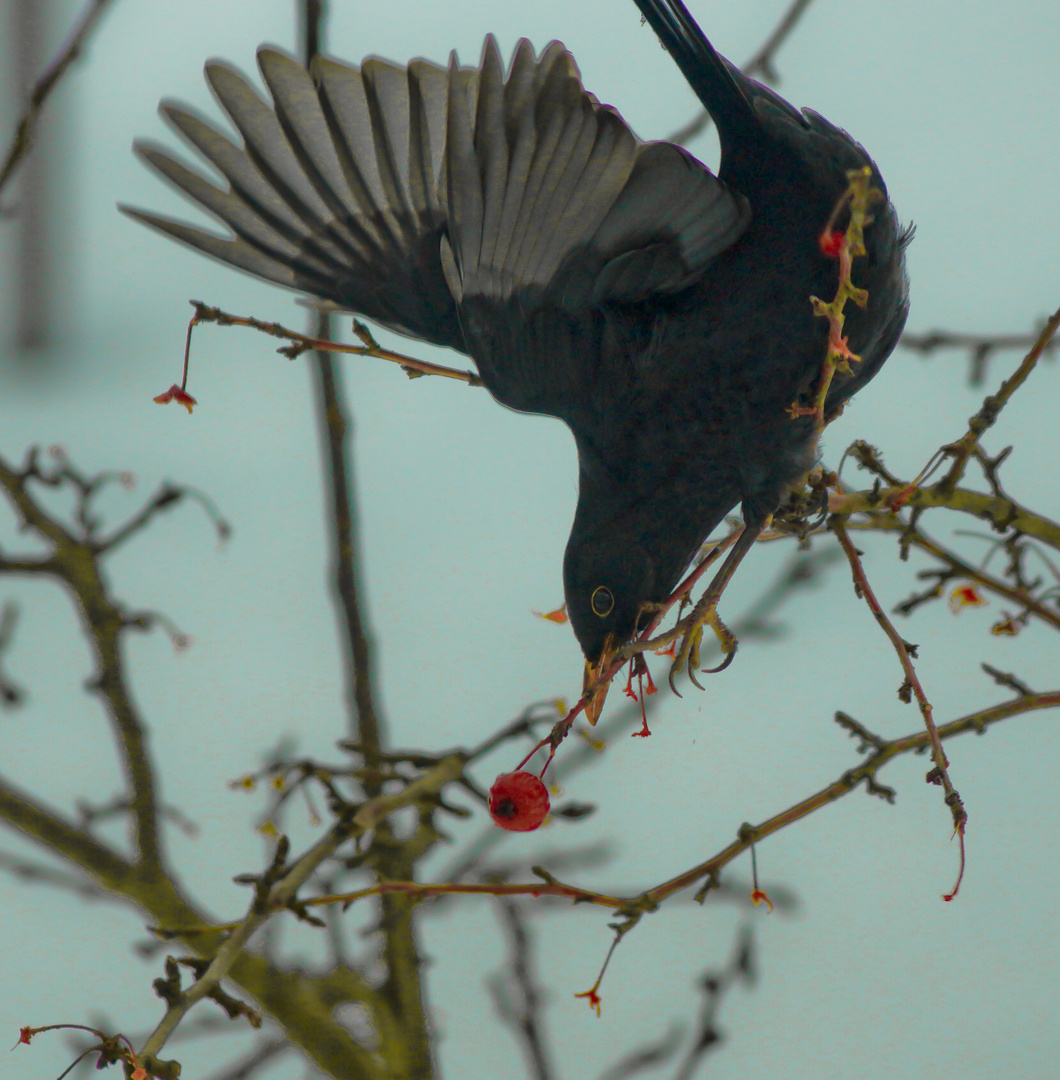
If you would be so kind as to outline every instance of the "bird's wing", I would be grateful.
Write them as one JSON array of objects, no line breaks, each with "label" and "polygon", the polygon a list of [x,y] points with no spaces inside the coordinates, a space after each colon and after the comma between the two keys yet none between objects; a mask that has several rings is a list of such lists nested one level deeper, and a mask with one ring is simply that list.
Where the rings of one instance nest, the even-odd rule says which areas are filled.
[{"label": "bird's wing", "polygon": [[[164,117],[228,181],[224,187],[190,169],[157,145],[139,140],[134,146],[141,158],[193,201],[230,227],[234,236],[222,236],[184,223],[123,206],[127,214],[213,257],[269,281],[331,301],[414,337],[459,348],[462,342],[453,299],[442,273],[438,246],[448,218],[439,177],[443,166],[449,77],[443,69],[419,61],[402,68],[373,58],[357,69],[318,57],[310,74],[294,60],[277,50],[263,48],[258,53],[259,67],[274,101],[271,108],[243,75],[224,63],[210,62],[205,69],[207,81],[244,141],[240,146],[196,114],[170,101],[159,106]],[[475,84],[474,72],[460,76]]]},{"label": "bird's wing", "polygon": [[241,147],[197,115],[173,103],[162,103],[163,116],[226,178],[222,187],[148,142],[136,146],[145,161],[234,232],[227,237],[139,210],[125,211],[186,244],[267,280],[324,298],[410,335],[466,352],[475,359],[495,397],[516,408],[564,415],[564,400],[576,390],[586,351],[599,348],[600,312],[686,289],[744,231],[750,218],[749,205],[681,147],[638,141],[618,114],[583,90],[575,61],[563,46],[554,42],[538,56],[521,40],[505,79],[495,41],[488,37],[480,68],[443,67],[417,60],[403,68],[373,58],[356,68],[318,57],[308,73],[294,60],[271,48],[259,51],[259,67],[274,102],[270,108],[242,75],[223,63],[207,64],[206,79],[243,139]]},{"label": "bird's wing", "polygon": [[495,397],[514,408],[557,415],[572,423],[592,407],[593,392],[605,383],[613,399],[636,378],[635,341],[650,335],[654,312],[650,300],[681,291],[699,279],[712,260],[736,241],[750,221],[750,206],[687,152],[672,143],[640,143],[617,112],[583,90],[573,57],[558,43],[551,44],[535,62],[529,43],[520,41],[505,81],[495,43],[487,38],[474,108],[454,86],[449,99],[447,154],[448,226],[440,248],[446,276],[458,304],[467,347]]}]

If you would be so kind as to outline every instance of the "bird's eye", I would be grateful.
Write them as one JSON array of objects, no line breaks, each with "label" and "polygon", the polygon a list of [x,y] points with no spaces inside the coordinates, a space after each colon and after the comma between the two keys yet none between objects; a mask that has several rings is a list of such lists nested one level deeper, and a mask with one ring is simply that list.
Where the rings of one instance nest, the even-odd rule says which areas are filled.
[{"label": "bird's eye", "polygon": [[612,592],[605,586],[599,586],[593,591],[591,599],[591,606],[594,613],[601,618],[605,617],[610,614],[614,607],[615,601]]}]

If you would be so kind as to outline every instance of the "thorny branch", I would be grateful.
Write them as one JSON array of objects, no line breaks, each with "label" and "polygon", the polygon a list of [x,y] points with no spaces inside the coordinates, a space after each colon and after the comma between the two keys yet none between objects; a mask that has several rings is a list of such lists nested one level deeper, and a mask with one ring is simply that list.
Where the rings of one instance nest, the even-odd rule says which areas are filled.
[{"label": "thorny branch", "polygon": [[968,816],[948,774],[948,763],[933,717],[933,709],[928,699],[912,662],[911,648],[898,633],[880,605],[864,571],[859,553],[851,541],[844,520],[836,515],[830,520],[829,527],[836,535],[850,562],[856,594],[865,600],[877,621],[895,648],[905,675],[905,681],[899,695],[907,701],[910,694],[915,696],[923,718],[931,747],[935,767],[929,774],[929,781],[941,784],[945,792],[945,801],[951,810],[956,831],[962,835]]},{"label": "thorny branch", "polygon": [[967,432],[957,441],[944,449],[946,453],[954,459],[950,470],[937,486],[944,492],[952,491],[961,480],[968,460],[978,447],[979,439],[996,421],[997,417],[1016,391],[1028,377],[1060,326],[1060,308],[1047,321],[1036,341],[1014,373],[1003,382],[997,393],[986,398],[977,414],[970,419]]}]

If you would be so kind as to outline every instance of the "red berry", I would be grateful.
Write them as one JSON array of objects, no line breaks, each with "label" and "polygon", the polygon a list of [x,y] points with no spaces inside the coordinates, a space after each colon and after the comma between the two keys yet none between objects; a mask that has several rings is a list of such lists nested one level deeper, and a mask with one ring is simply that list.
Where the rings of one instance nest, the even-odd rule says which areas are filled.
[{"label": "red berry", "polygon": [[502,828],[513,831],[530,831],[539,827],[549,813],[550,805],[547,788],[541,779],[525,770],[499,775],[490,789],[489,812],[495,823]]}]

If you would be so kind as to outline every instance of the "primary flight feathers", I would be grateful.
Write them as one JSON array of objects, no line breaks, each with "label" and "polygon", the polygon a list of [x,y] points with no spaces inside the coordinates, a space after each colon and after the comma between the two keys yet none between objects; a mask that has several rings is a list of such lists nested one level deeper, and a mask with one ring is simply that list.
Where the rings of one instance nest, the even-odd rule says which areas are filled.
[{"label": "primary flight feathers", "polygon": [[221,62],[206,65],[206,80],[246,144],[242,148],[194,113],[172,102],[162,103],[162,113],[181,135],[228,180],[220,187],[149,142],[135,144],[141,157],[194,201],[230,227],[235,237],[221,236],[168,218],[124,207],[126,213],[216,258],[270,281],[332,300],[406,334],[466,351],[475,345],[462,337],[455,310],[464,299],[479,296],[502,302],[519,295],[524,303],[555,303],[568,310],[680,290],[736,239],[750,218],[747,205],[682,148],[666,143],[642,143],[615,111],[584,90],[572,55],[554,42],[537,57],[527,40],[519,41],[506,79],[494,38],[488,37],[480,67],[440,67],[421,60],[402,67],[372,58],[358,68],[318,57],[307,70],[277,49],[261,48],[258,65],[274,102],[271,107],[239,72]]}]

